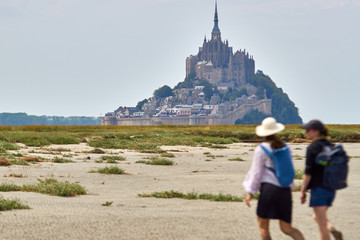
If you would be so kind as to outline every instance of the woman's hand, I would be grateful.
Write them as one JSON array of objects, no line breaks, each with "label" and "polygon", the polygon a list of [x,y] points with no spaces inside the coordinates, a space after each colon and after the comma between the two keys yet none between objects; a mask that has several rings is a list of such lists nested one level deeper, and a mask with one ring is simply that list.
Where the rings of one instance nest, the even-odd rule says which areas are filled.
[{"label": "woman's hand", "polygon": [[252,198],[252,194],[251,193],[247,193],[246,197],[245,198],[245,202],[248,207],[251,207],[250,202]]},{"label": "woman's hand", "polygon": [[306,201],[306,192],[305,191],[301,191],[300,194],[300,200],[301,204],[304,204]]}]

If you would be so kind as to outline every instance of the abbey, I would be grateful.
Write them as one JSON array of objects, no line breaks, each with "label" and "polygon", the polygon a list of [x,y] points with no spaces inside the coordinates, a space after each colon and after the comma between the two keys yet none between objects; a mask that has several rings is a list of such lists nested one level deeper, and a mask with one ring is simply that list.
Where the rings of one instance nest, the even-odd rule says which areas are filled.
[{"label": "abbey", "polygon": [[217,3],[215,7],[214,26],[212,31],[210,40],[204,39],[203,46],[199,48],[198,54],[194,56],[189,56],[186,60],[186,78],[191,73],[196,74],[197,79],[204,79],[217,86],[221,86],[241,88],[247,84],[255,73],[255,63],[252,56],[244,50],[245,51],[237,50],[234,55],[232,47],[229,48],[228,41],[222,41],[221,34],[218,24],[218,20]]}]

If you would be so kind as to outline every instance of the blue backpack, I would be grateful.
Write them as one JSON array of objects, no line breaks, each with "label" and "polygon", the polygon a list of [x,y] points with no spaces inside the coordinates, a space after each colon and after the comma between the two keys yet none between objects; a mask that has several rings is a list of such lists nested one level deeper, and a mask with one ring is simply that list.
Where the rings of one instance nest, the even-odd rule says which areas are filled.
[{"label": "blue backpack", "polygon": [[260,145],[261,147],[268,156],[272,159],[273,159],[274,164],[274,168],[266,168],[268,169],[274,173],[278,180],[281,186],[285,188],[289,186],[292,182],[295,176],[295,173],[289,148],[287,145],[285,147],[273,150],[273,151],[268,150],[267,148],[262,145]]},{"label": "blue backpack", "polygon": [[348,169],[348,164],[349,158],[346,154],[341,144],[336,144],[338,145],[324,146],[322,151],[317,156],[315,160],[316,164],[324,166],[323,181],[324,186],[329,189],[333,190],[337,190],[342,189],[347,187],[347,178],[349,167]]}]

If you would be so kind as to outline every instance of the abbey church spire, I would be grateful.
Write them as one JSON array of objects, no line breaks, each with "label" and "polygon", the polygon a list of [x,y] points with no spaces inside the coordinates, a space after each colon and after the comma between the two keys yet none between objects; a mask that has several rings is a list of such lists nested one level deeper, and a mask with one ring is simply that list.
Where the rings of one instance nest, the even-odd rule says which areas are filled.
[{"label": "abbey church spire", "polygon": [[220,30],[218,26],[218,19],[217,4],[217,0],[215,3],[215,8],[214,23],[214,27],[212,31],[212,39],[216,40],[217,39],[221,40],[221,34]]}]

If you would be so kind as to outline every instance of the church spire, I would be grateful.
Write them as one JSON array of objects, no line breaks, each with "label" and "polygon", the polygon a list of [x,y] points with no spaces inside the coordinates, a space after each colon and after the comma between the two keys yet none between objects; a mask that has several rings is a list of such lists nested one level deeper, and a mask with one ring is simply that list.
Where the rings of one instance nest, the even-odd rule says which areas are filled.
[{"label": "church spire", "polygon": [[214,27],[212,31],[212,39],[221,39],[221,35],[220,30],[218,26],[218,20],[219,22],[218,18],[217,5],[217,0],[215,3],[215,8],[214,23]]}]

